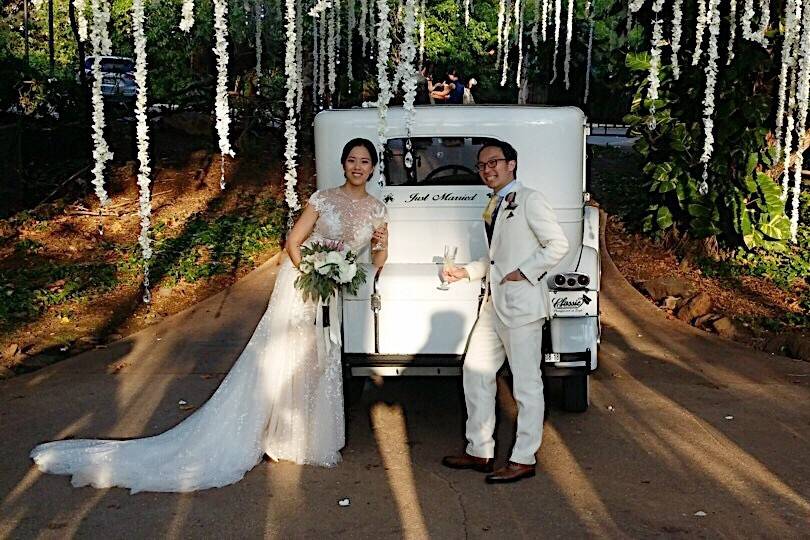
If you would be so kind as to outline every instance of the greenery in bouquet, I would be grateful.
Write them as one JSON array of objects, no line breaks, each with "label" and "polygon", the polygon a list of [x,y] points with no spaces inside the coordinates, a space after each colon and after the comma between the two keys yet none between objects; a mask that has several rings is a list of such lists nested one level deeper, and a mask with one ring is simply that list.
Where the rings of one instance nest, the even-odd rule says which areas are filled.
[{"label": "greenery in bouquet", "polygon": [[357,264],[355,253],[345,248],[342,242],[325,242],[323,243],[314,243],[308,246],[302,246],[301,251],[302,257],[299,266],[300,275],[295,279],[295,286],[302,291],[304,299],[314,301],[321,300],[326,302],[338,289],[342,288],[351,294],[355,294],[359,286],[366,281],[366,270]]}]

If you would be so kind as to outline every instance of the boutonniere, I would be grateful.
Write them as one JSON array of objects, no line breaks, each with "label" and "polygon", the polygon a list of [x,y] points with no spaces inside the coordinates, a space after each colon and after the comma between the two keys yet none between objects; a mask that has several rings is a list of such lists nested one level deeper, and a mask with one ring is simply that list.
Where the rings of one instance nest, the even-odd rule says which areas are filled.
[{"label": "boutonniere", "polygon": [[508,215],[507,214],[507,219],[514,217],[514,210],[518,209],[518,205],[515,201],[516,195],[515,191],[508,193],[505,199],[507,203],[506,210],[510,211]]},{"label": "boutonniere", "polygon": [[507,203],[506,209],[509,210],[514,210],[518,208],[518,206],[516,202],[515,203],[516,193],[515,191],[508,193],[505,199]]}]

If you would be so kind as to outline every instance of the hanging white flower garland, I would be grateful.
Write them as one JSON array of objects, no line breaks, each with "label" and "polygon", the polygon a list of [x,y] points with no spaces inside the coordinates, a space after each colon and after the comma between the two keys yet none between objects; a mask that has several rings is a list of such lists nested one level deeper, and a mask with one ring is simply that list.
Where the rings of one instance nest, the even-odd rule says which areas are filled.
[{"label": "hanging white flower garland", "polygon": [[[348,0],[347,23],[346,47],[347,53],[347,74],[349,81],[353,80],[352,50],[353,46],[353,35],[355,24],[355,4],[354,0]],[[349,84],[349,92],[351,92],[351,87]]]},{"label": "hanging white flower garland", "polygon": [[325,22],[328,28],[327,40],[328,40],[327,48],[328,70],[328,78],[327,82],[329,94],[329,107],[332,108],[332,102],[336,87],[336,37],[338,33],[336,30],[336,7],[334,7],[329,12]]},{"label": "hanging white flower garland", "polygon": [[262,62],[263,44],[262,40],[263,10],[260,0],[254,0],[255,36],[256,76],[256,81],[257,93],[260,92],[259,82],[262,74]]},{"label": "hanging white flower garland", "polygon": [[[768,42],[764,35],[764,30],[758,31],[754,31],[752,27],[755,13],[753,0],[745,0],[744,4],[744,8],[740,23],[742,31],[743,38],[761,45],[767,48]],[[767,28],[769,21],[769,9],[767,6],[762,14],[761,20],[763,29]],[[762,10],[763,4],[769,0],[761,0],[760,7]]]},{"label": "hanging white flower garland", "polygon": [[681,47],[682,31],[682,10],[683,0],[674,0],[673,5],[673,13],[671,39],[671,61],[673,77],[676,81],[680,76],[680,68],[678,54]]},{"label": "hanging white flower garland", "polygon": [[[295,63],[296,73],[295,80],[297,85],[295,94],[296,106],[296,113],[300,118],[303,108],[304,95],[303,88],[303,83],[304,79],[303,74],[303,42],[304,30],[303,26],[304,22],[302,0],[295,0]],[[282,0],[278,0],[280,5]]]},{"label": "hanging white flower garland", "polygon": [[181,19],[179,24],[179,28],[184,32],[188,33],[193,26],[195,21],[194,18],[194,0],[183,0],[181,11]]},{"label": "hanging white flower garland", "polygon": [[134,42],[135,62],[135,80],[138,88],[135,106],[137,145],[137,157],[139,165],[137,181],[139,188],[139,214],[141,227],[139,237],[143,260],[143,282],[144,290],[143,301],[149,303],[151,299],[149,276],[149,262],[152,257],[152,251],[150,234],[151,216],[152,211],[150,186],[151,178],[151,168],[149,162],[149,138],[147,116],[147,73],[146,38],[144,30],[144,11],[143,0],[132,0],[132,25]]},{"label": "hanging white flower garland", "polygon": [[650,66],[648,78],[650,84],[649,85],[647,97],[651,102],[650,109],[650,129],[655,129],[656,125],[655,112],[656,108],[655,103],[659,96],[660,79],[659,75],[661,52],[661,46],[663,39],[663,22],[659,14],[663,8],[664,0],[655,0],[652,7],[654,15],[654,23],[651,41],[652,45],[650,56]]},{"label": "hanging white flower garland", "polygon": [[[94,159],[93,174],[93,182],[96,194],[103,208],[109,201],[104,185],[104,170],[107,162],[112,159],[113,155],[108,146],[104,137],[105,120],[104,109],[104,103],[102,93],[102,75],[100,61],[94,61],[93,66],[93,83],[91,95],[92,106],[93,130],[92,136],[94,143],[93,155]],[[102,28],[107,22],[101,4],[105,3],[104,0],[92,0],[91,6],[93,15],[90,33],[91,44],[96,55],[104,54],[103,49],[103,32]]]},{"label": "hanging white flower garland", "polygon": [[591,4],[590,0],[587,0],[585,11],[586,17],[589,21],[589,29],[585,79],[585,85],[583,103],[587,105],[589,94],[590,72],[591,71],[592,57],[593,36],[594,30],[594,18],[591,9]]},{"label": "hanging white flower garland", "polygon": [[[509,47],[509,40],[511,28],[512,8],[513,7],[510,2],[506,7],[503,30],[503,37],[502,41],[503,45],[502,64],[502,76],[500,84],[502,87],[506,84],[508,69]],[[515,0],[516,4],[521,0]]]},{"label": "hanging white flower garland", "polygon": [[227,9],[227,0],[214,0],[215,55],[217,59],[217,71],[215,104],[216,126],[219,139],[220,157],[220,188],[225,189],[225,177],[224,172],[226,155],[233,157],[234,153],[230,145],[229,137],[230,115],[227,88],[228,48]]},{"label": "hanging white flower garland", "polygon": [[[795,63],[794,54],[795,39],[800,29],[798,25],[801,18],[802,0],[787,0],[785,26],[781,55],[780,79],[778,94],[778,102],[775,120],[775,130],[778,148],[784,148],[784,135],[782,131],[784,118],[788,78],[788,70]],[[784,199],[787,195],[787,174],[783,178],[782,195]],[[790,152],[789,147],[786,152]]]},{"label": "hanging white flower garland", "polygon": [[551,7],[551,0],[543,0],[543,6],[541,19],[542,31],[542,40],[544,43],[547,39],[547,32],[549,11]]},{"label": "hanging white flower garland", "polygon": [[465,26],[469,26],[470,8],[470,4],[471,0],[464,0],[464,22]]},{"label": "hanging white flower garland", "polygon": [[318,79],[318,92],[321,101],[320,108],[322,108],[327,88],[327,77],[328,79],[327,65],[326,61],[328,57],[327,42],[328,30],[326,22],[328,18],[324,17],[320,17],[318,20],[319,34],[319,56]]},{"label": "hanging white flower garland", "polygon": [[362,47],[362,51],[363,55],[367,55],[368,43],[368,35],[366,27],[366,23],[368,16],[368,0],[361,0],[360,22],[358,30],[361,39]]},{"label": "hanging white flower garland", "polygon": [[795,122],[794,118],[796,109],[796,85],[797,71],[795,62],[788,66],[788,71],[787,76],[789,88],[787,100],[787,123],[785,128],[784,145],[784,153],[783,157],[784,169],[780,196],[783,201],[787,199],[789,191],[789,183],[790,175],[793,138],[793,131],[795,127]]},{"label": "hanging white flower garland", "polygon": [[515,23],[515,28],[518,35],[518,60],[516,72],[516,84],[520,92],[521,84],[521,78],[523,74],[523,36],[524,24],[521,0],[515,0],[515,7],[514,11]]},{"label": "hanging white flower garland", "polygon": [[537,49],[538,43],[538,32],[540,23],[541,11],[541,2],[545,0],[535,0],[533,13],[534,15],[533,20],[533,24],[531,32],[531,38],[533,46]]},{"label": "hanging white flower garland", "polygon": [[287,117],[285,121],[285,137],[286,141],[285,152],[285,197],[287,205],[290,210],[288,226],[292,225],[294,212],[300,208],[300,203],[295,189],[297,182],[297,166],[296,162],[297,148],[296,107],[296,93],[301,93],[301,82],[296,61],[296,45],[299,41],[296,34],[297,22],[297,17],[301,11],[296,9],[296,0],[286,0],[285,49],[285,75],[287,80],[285,104],[287,109]]},{"label": "hanging white flower garland", "polygon": [[[377,55],[377,75],[379,90],[377,103],[378,117],[378,151],[381,156],[387,139],[386,134],[388,105],[391,98],[391,89],[387,69],[387,65],[391,43],[391,27],[389,19],[389,8],[387,0],[377,0],[377,8],[379,12],[379,23],[377,27],[377,42],[378,48]],[[381,160],[378,165],[380,170],[379,183],[380,187],[385,185],[384,167]]]},{"label": "hanging white flower garland", "polygon": [[565,46],[564,69],[564,81],[566,90],[570,88],[570,78],[569,80],[570,67],[571,47],[573,28],[573,22],[574,0],[567,0],[568,6],[566,28],[566,41]]},{"label": "hanging white flower garland", "polygon": [[504,19],[506,8],[506,0],[499,0],[499,7],[497,23],[497,35],[498,41],[497,46],[496,65],[500,67],[503,53],[503,35]]},{"label": "hanging white flower garland", "polygon": [[86,9],[86,0],[73,0],[78,29],[79,39],[84,42],[86,42],[88,38],[88,24],[85,11]]},{"label": "hanging white flower garland", "polygon": [[401,60],[398,69],[404,95],[403,107],[406,113],[406,129],[409,136],[415,120],[415,110],[414,105],[417,85],[416,74],[416,46],[415,41],[417,24],[416,13],[418,0],[406,0],[403,25],[404,40],[401,49]]},{"label": "hanging white flower garland", "polygon": [[727,51],[726,65],[730,65],[735,55],[734,52],[734,45],[736,36],[737,18],[737,0],[729,0],[730,4],[729,9],[729,37]]},{"label": "hanging white flower garland", "polygon": [[319,26],[317,21],[313,21],[311,31],[313,40],[312,47],[312,54],[313,58],[312,65],[312,105],[314,110],[318,110],[318,91],[319,87],[318,82],[319,78],[320,54],[319,45],[320,41],[319,36]]},{"label": "hanging white flower garland", "polygon": [[[799,148],[795,156],[794,171],[790,218],[790,236],[792,241],[796,243],[798,232],[800,194],[802,181],[803,155],[801,149],[805,147],[806,139],[808,108],[810,101],[810,7],[805,6],[802,23],[802,33],[799,40],[801,56],[796,71],[798,78],[797,83],[797,103],[796,126],[799,135],[798,142]],[[789,174],[787,168],[784,174]]]},{"label": "hanging white flower garland", "polygon": [[695,45],[692,58],[692,65],[697,66],[703,53],[702,48],[702,44],[709,15],[708,10],[707,12],[709,0],[700,0],[698,7],[699,11],[696,20]]},{"label": "hanging white flower garland", "polygon": [[719,57],[718,44],[718,39],[720,28],[719,0],[709,0],[707,9],[709,34],[708,55],[708,62],[706,68],[706,85],[704,101],[703,121],[704,127],[704,147],[700,160],[704,167],[702,179],[698,189],[703,196],[708,192],[708,163],[712,155],[714,142],[713,129],[713,120],[715,100],[715,90],[718,72],[717,62]]},{"label": "hanging white flower garland", "polygon": [[560,25],[561,19],[562,4],[561,0],[554,0],[555,16],[554,22],[555,26],[554,44],[553,63],[553,75],[550,84],[553,84],[557,77],[557,62],[559,46]]}]

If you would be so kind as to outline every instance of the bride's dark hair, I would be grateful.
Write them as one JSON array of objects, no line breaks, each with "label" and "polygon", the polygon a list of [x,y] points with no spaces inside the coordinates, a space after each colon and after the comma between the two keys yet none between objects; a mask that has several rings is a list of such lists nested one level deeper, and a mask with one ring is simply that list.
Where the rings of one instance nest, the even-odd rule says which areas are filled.
[{"label": "bride's dark hair", "polygon": [[360,146],[364,147],[369,153],[371,158],[372,166],[376,166],[378,161],[378,154],[375,145],[370,140],[363,138],[355,138],[346,143],[341,154],[341,165],[345,165],[347,159],[349,154],[353,148]]}]

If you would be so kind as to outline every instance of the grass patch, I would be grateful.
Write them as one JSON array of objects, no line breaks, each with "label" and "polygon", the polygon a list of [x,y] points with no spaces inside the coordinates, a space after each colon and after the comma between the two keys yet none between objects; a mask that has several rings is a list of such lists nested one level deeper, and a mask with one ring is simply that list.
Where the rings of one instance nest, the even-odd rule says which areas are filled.
[{"label": "grass patch", "polygon": [[[150,274],[153,284],[166,277],[170,285],[182,280],[192,282],[237,270],[240,266],[253,261],[254,256],[276,246],[285,228],[285,212],[283,203],[269,197],[258,201],[242,215],[225,215],[214,217],[203,215],[192,216],[184,225],[179,234],[172,235],[165,223],[156,223],[153,229],[153,257],[150,263]],[[106,242],[100,244],[100,252],[91,255],[93,259],[104,261],[66,264],[55,261],[28,258],[45,246],[36,241],[25,239],[15,243],[15,252],[20,258],[15,268],[0,270],[0,328],[34,320],[47,310],[74,301],[86,302],[118,285],[133,285],[140,282],[143,261],[139,244],[135,242],[123,245]]]},{"label": "grass patch", "polygon": [[48,308],[59,305],[71,300],[107,290],[117,283],[116,270],[114,265],[105,263],[90,263],[63,265],[49,261],[40,264],[0,271],[0,320],[7,322],[13,319],[22,320],[30,320]]}]

